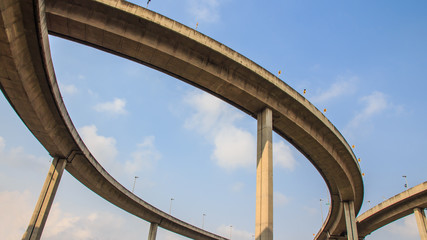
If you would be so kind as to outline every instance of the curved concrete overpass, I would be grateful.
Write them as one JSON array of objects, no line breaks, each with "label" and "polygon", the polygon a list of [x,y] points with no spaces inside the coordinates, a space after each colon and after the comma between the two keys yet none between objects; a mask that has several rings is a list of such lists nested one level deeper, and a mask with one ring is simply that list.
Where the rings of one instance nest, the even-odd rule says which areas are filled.
[{"label": "curved concrete overpass", "polygon": [[413,213],[415,208],[419,208],[422,209],[427,208],[427,182],[425,182],[398,194],[374,207],[357,217],[357,225],[359,236],[363,238],[371,233],[376,230],[390,223]]},{"label": "curved concrete overpass", "polygon": [[77,179],[90,189],[115,205],[139,217],[168,230],[193,239],[227,239],[198,228],[173,217],[152,206],[136,196],[121,185],[103,169],[101,165],[94,159],[82,141],[73,125],[62,100],[57,84],[50,54],[45,14],[43,1],[14,1],[2,0],[0,4],[1,13],[0,24],[0,50],[1,55],[0,70],[0,85],[3,92],[15,110],[26,125],[54,158],[67,159],[66,169]]},{"label": "curved concrete overpass", "polygon": [[191,238],[202,239],[221,239],[219,237],[197,229],[162,212],[135,196],[113,179],[92,156],[80,138],[68,115],[58,88],[51,59],[47,34],[52,34],[104,50],[151,67],[182,80],[217,96],[254,117],[263,109],[267,107],[273,111],[273,126],[275,131],[290,142],[310,160],[325,180],[331,195],[331,207],[327,220],[315,238],[326,239],[328,235],[341,235],[346,233],[344,210],[344,202],[354,202],[356,215],[360,209],[363,198],[363,184],[360,170],[353,152],[343,137],[324,115],[302,96],[279,79],[253,62],[218,42],[177,22],[143,8],[124,1],[90,0],[3,0],[1,4],[2,15],[0,33],[1,65],[0,78],[1,88],[7,98],[26,125],[52,156],[69,160],[66,168],[73,176],[102,197],[121,208],[148,221],[158,223],[161,227]]}]

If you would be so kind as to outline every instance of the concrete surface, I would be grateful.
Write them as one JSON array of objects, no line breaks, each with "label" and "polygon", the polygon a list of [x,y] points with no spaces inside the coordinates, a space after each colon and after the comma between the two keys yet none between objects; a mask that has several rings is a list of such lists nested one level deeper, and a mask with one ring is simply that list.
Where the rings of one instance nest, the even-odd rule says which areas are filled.
[{"label": "concrete surface", "polygon": [[357,226],[359,234],[359,237],[364,237],[368,235],[374,231],[390,223],[408,215],[414,213],[414,208],[427,208],[427,182],[424,182],[399,194],[398,194],[387,200],[368,210],[364,213],[357,217]]},{"label": "concrete surface", "polygon": [[256,196],[256,209],[255,232],[255,240],[273,240],[273,167],[272,144],[272,129],[273,125],[272,120],[272,111],[267,108],[258,113],[257,119],[257,153]]},{"label": "concrete surface", "polygon": [[198,239],[223,239],[176,219],[150,205],[130,192],[122,186],[103,169],[86,148],[72,123],[62,100],[56,80],[49,49],[48,33],[92,46],[146,65],[168,74],[213,94],[219,97],[254,117],[263,109],[268,108],[272,110],[274,131],[286,139],[307,157],[324,178],[331,194],[331,207],[328,217],[315,239],[326,239],[328,233],[339,236],[346,232],[345,218],[342,210],[344,201],[354,201],[356,215],[360,209],[363,198],[363,184],[360,169],[351,148],[339,132],[324,115],[302,96],[282,81],[255,63],[220,43],[196,31],[156,13],[124,1],[92,0],[1,0],[0,5],[1,14],[0,25],[0,52],[1,56],[0,85],[4,94],[29,129],[53,157],[66,158],[70,163],[65,167],[74,177],[98,194],[115,205],[147,221],[159,223],[159,226],[187,237]]}]

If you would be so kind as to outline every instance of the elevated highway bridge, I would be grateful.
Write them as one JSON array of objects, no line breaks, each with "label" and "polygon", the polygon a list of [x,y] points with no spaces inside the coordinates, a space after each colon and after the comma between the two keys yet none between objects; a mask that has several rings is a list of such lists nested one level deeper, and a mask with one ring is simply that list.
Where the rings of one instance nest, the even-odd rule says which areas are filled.
[{"label": "elevated highway bridge", "polygon": [[[272,171],[271,136],[273,130],[297,148],[317,169],[325,181],[330,193],[331,205],[329,213],[322,227],[316,235],[316,239],[333,239],[345,236],[349,239],[357,239],[356,217],[363,202],[363,183],[360,169],[355,156],[345,139],[327,118],[304,97],[281,80],[260,66],[224,45],[196,31],[168,18],[144,8],[122,0],[1,0],[0,5],[0,88],[21,119],[54,159],[34,213],[24,239],[39,239],[64,168],[78,180],[97,194],[113,204],[134,215],[151,223],[149,239],[155,239],[157,226],[193,239],[226,239],[184,222],[163,212],[136,196],[116,181],[98,162],[89,151],[80,137],[69,116],[59,90],[50,53],[48,34],[58,36],[120,56],[158,70],[215,95],[258,120],[257,199],[266,199],[266,205],[257,204],[256,239],[272,239],[272,178],[268,175]],[[260,211],[267,214],[267,219],[257,218]],[[259,179],[266,179],[263,184]]]}]

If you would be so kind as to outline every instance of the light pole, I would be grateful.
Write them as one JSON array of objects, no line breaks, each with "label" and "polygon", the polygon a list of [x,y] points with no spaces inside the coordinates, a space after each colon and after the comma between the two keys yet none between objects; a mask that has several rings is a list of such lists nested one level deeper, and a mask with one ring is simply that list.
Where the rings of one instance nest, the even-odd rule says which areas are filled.
[{"label": "light pole", "polygon": [[204,221],[206,214],[203,214],[202,227],[203,230],[204,228]]},{"label": "light pole", "polygon": [[230,225],[230,240],[231,240],[232,232],[232,225]]},{"label": "light pole", "polygon": [[132,190],[132,194],[134,191],[137,177],[138,178],[140,177],[137,176],[134,177],[134,182]]},{"label": "light pole", "polygon": [[404,187],[407,188],[408,187],[407,176],[405,175],[401,177],[405,178],[405,183]]},{"label": "light pole", "polygon": [[322,222],[322,226],[323,224],[323,209],[322,204],[322,200],[321,198],[319,202],[320,206],[321,214]]},{"label": "light pole", "polygon": [[170,208],[169,213],[171,216],[172,202],[174,199],[175,198],[171,198],[170,201]]}]

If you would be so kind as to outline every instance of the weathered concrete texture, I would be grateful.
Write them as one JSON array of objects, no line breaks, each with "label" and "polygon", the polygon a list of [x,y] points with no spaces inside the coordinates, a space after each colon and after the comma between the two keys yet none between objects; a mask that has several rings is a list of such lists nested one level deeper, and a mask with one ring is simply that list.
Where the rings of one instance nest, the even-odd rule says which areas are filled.
[{"label": "weathered concrete texture", "polygon": [[351,201],[347,202],[344,202],[344,212],[346,220],[347,234],[347,239],[350,240],[358,240],[358,233],[356,225],[356,218],[354,208],[354,203]]},{"label": "weathered concrete texture", "polygon": [[156,240],[157,231],[158,227],[158,224],[156,223],[151,223],[150,226],[149,234],[148,236],[148,240]]},{"label": "weathered concrete texture", "polygon": [[72,175],[90,189],[115,205],[141,218],[151,222],[161,222],[163,228],[193,239],[226,239],[172,217],[147,203],[130,192],[109,175],[93,157],[82,141],[71,121],[64,104],[57,84],[50,54],[44,0],[1,0],[0,8],[0,87],[6,97],[28,128],[43,145],[51,155],[63,159],[67,159],[70,163],[65,167]]},{"label": "weathered concrete texture", "polygon": [[248,59],[218,42],[196,31],[156,13],[124,1],[114,0],[46,0],[46,6],[44,0],[1,0],[0,5],[0,85],[3,92],[22,120],[52,156],[67,158],[71,163],[65,167],[73,176],[95,192],[115,205],[147,221],[160,223],[159,226],[191,238],[200,239],[222,239],[217,236],[180,221],[157,209],[135,196],[111,177],[93,157],[85,146],[72,123],[62,100],[57,84],[50,55],[47,32],[110,52],[157,69],[209,92],[223,99],[254,117],[263,109],[268,108],[272,110],[273,120],[273,129],[297,148],[310,160],[324,178],[331,194],[331,210],[324,225],[315,238],[325,239],[328,231],[336,236],[346,232],[345,218],[342,209],[342,201],[354,201],[355,213],[359,211],[363,198],[363,184],[360,170],[355,157],[349,145],[325,116],[302,96],[275,76]]},{"label": "weathered concrete texture", "polygon": [[64,170],[67,163],[65,159],[59,159],[55,158],[53,161],[47,176],[42,190],[37,203],[28,227],[22,239],[25,240],[39,240],[41,237],[48,215],[56,193],[58,187]]},{"label": "weathered concrete texture", "polygon": [[272,146],[272,129],[273,125],[272,118],[272,112],[270,109],[266,108],[258,114],[257,119],[257,160],[256,203],[255,240],[273,240],[273,169]]},{"label": "weathered concrete texture", "polygon": [[421,240],[427,240],[427,222],[425,214],[424,209],[419,208],[415,208],[414,210],[415,218],[416,216],[417,225],[419,232]]},{"label": "weathered concrete texture", "polygon": [[345,218],[342,210],[342,201],[354,201],[356,214],[359,211],[363,197],[363,184],[360,170],[353,152],[342,136],[323,114],[297,92],[275,76],[243,56],[210,38],[177,22],[143,8],[124,1],[102,0],[85,1],[81,0],[48,0],[47,8],[48,29],[50,33],[110,52],[154,68],[191,84],[215,95],[255,117],[259,111],[267,107],[273,111],[273,129],[297,148],[310,160],[324,178],[331,194],[331,210],[323,228],[315,238],[325,239],[327,230],[338,235],[346,231]]},{"label": "weathered concrete texture", "polygon": [[387,200],[368,210],[364,213],[357,217],[357,225],[359,237],[364,237],[376,230],[390,223],[408,215],[413,213],[415,208],[421,208],[419,209],[427,208],[427,181],[396,195]]}]

